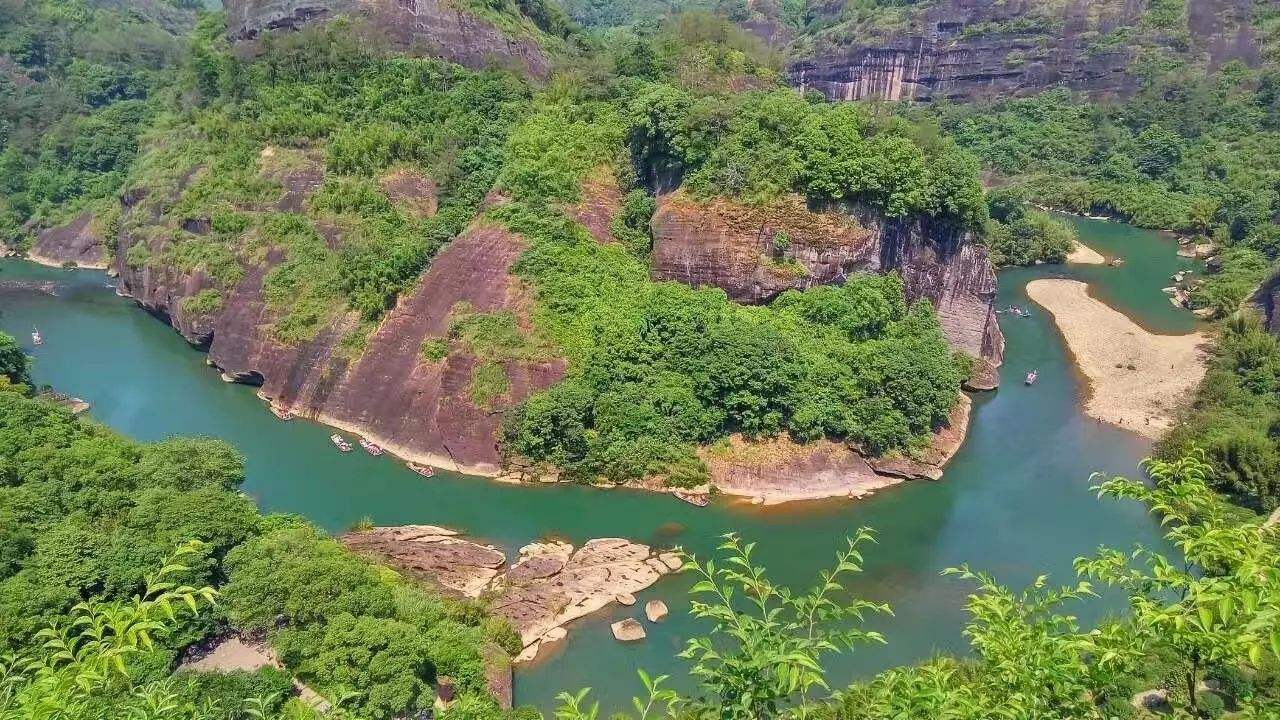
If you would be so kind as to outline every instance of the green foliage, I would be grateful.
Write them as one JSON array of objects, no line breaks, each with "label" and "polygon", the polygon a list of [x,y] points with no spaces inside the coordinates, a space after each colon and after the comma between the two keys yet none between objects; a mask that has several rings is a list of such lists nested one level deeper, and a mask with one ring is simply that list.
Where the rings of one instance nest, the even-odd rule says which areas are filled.
[{"label": "green foliage", "polygon": [[653,475],[683,474],[696,466],[691,445],[736,432],[757,436],[788,432],[805,441],[827,436],[852,439],[875,453],[913,445],[950,415],[960,378],[930,306],[906,307],[900,280],[893,276],[856,276],[843,286],[782,295],[770,308],[747,308],[729,302],[722,291],[647,281],[645,268],[621,247],[599,245],[580,228],[557,215],[536,213],[514,203],[491,213],[534,243],[515,268],[539,290],[539,309],[534,321],[574,360],[570,377],[562,384],[532,397],[505,422],[504,441],[507,451],[562,468],[567,477],[589,481],[601,476],[617,482]]},{"label": "green foliage", "polygon": [[181,36],[193,19],[193,14],[151,8],[151,12],[57,0],[34,0],[0,7],[0,53],[9,63],[0,82],[0,176],[0,241],[17,242],[33,224],[36,228],[65,221],[94,200],[114,198],[138,149],[138,135],[157,113],[155,99],[182,58],[185,42]]},{"label": "green foliage", "polygon": [[428,338],[422,342],[420,350],[424,359],[430,362],[437,362],[447,357],[449,353],[449,344],[447,340],[440,338]]},{"label": "green foliage", "polygon": [[[479,606],[446,600],[399,579],[357,557],[298,518],[260,518],[251,500],[235,490],[244,479],[243,458],[221,441],[177,437],[147,446],[130,442],[59,407],[0,389],[0,649],[23,656],[0,664],[0,718],[127,718],[133,706],[158,701],[171,709],[138,717],[189,718],[253,717],[253,709],[275,712],[290,676],[274,672],[228,676],[186,675],[166,682],[178,650],[226,628],[224,624],[183,615],[186,601],[153,593],[221,584],[223,605],[217,617],[239,628],[265,631],[275,641],[288,667],[330,698],[343,700],[360,717],[397,717],[431,702],[427,683],[440,673],[454,676],[464,697],[486,692],[484,649],[490,642],[515,650],[511,627],[493,619]],[[192,537],[202,541],[183,552],[181,565],[163,562],[172,548]],[[67,698],[86,704],[60,716],[54,704]],[[150,569],[163,566],[164,582],[147,584]],[[53,664],[47,673],[29,662],[47,655]],[[142,644],[116,648],[117,632]],[[145,626],[128,619],[140,608],[149,613]],[[203,706],[216,698],[222,700],[217,715]],[[102,677],[84,678],[84,673],[103,667]],[[124,676],[115,657],[135,671]],[[57,636],[39,632],[48,625],[57,628]]]},{"label": "green foliage", "polygon": [[184,313],[197,316],[207,316],[215,314],[223,308],[223,299],[221,294],[217,289],[207,288],[194,295],[183,298],[180,305]]},{"label": "green foliage", "polygon": [[30,369],[31,365],[31,359],[12,336],[0,332],[0,378],[13,385],[31,385]]},{"label": "green foliage", "polygon": [[1269,512],[1280,504],[1280,450],[1272,430],[1280,420],[1280,407],[1275,396],[1280,384],[1280,346],[1255,315],[1243,312],[1233,316],[1222,326],[1214,356],[1191,410],[1180,424],[1160,443],[1159,454],[1162,459],[1173,460],[1186,454],[1194,447],[1201,447],[1213,469],[1209,479],[1214,488],[1228,495],[1233,501],[1262,512]]},{"label": "green foliage", "polygon": [[1203,285],[1196,289],[1192,296],[1193,306],[1211,308],[1220,316],[1227,316],[1239,309],[1246,298],[1251,296],[1270,271],[1270,264],[1262,254],[1250,248],[1236,247],[1226,251],[1221,255],[1222,271],[1209,276]]},{"label": "green foliage", "polygon": [[1012,265],[1030,265],[1037,262],[1062,263],[1078,242],[1077,234],[1073,226],[1046,213],[1028,208],[1021,203],[1012,204],[1002,198],[996,190],[987,197],[992,211],[984,232],[986,244],[991,248],[991,260],[997,267]]},{"label": "green foliage", "polygon": [[60,618],[35,634],[35,648],[24,655],[7,656],[0,664],[0,717],[36,720],[74,720],[110,717],[203,718],[192,703],[183,703],[166,681],[138,686],[131,677],[129,668],[160,640],[177,629],[182,617],[196,612],[200,604],[211,603],[217,593],[209,587],[197,588],[173,581],[188,569],[180,563],[187,557],[201,554],[197,544],[183,546],[146,580],[145,589],[131,601],[85,601],[72,608],[66,618]]},{"label": "green foliage", "polygon": [[1183,556],[1175,560],[1143,547],[1130,553],[1104,548],[1095,557],[1076,560],[1080,574],[1102,580],[1128,591],[1135,632],[1168,647],[1186,664],[1169,688],[1184,688],[1186,707],[1195,712],[1200,706],[1199,685],[1207,669],[1218,665],[1261,664],[1265,653],[1280,656],[1280,628],[1273,599],[1280,597],[1280,568],[1276,562],[1274,529],[1263,529],[1257,521],[1240,523],[1223,511],[1221,502],[1210,492],[1207,483],[1212,467],[1197,453],[1172,462],[1148,461],[1145,468],[1154,484],[1117,478],[1096,486],[1101,495],[1142,501],[1164,520],[1167,538]]},{"label": "green foliage", "polygon": [[721,566],[710,560],[701,565],[689,557],[685,568],[698,578],[689,593],[696,598],[691,603],[691,615],[713,622],[712,637],[693,637],[680,656],[692,662],[691,673],[711,697],[693,703],[724,718],[758,719],[776,717],[788,701],[804,697],[811,689],[828,687],[819,661],[824,654],[851,650],[860,644],[885,642],[879,633],[858,628],[869,613],[888,613],[888,605],[843,597],[848,576],[861,572],[863,559],[860,547],[873,541],[871,532],[863,528],[850,540],[847,548],[838,553],[832,569],[822,572],[818,584],[808,592],[798,595],[785,592],[768,580],[764,569],[752,563],[753,543],[744,543],[731,534],[719,548],[725,555]]},{"label": "green foliage", "polygon": [[243,671],[223,672],[181,672],[174,675],[173,684],[177,693],[191,703],[205,706],[206,720],[237,720],[254,717],[248,712],[252,709],[264,709],[274,717],[281,709],[286,699],[293,691],[293,681],[290,673],[274,668],[268,667],[252,672]]}]

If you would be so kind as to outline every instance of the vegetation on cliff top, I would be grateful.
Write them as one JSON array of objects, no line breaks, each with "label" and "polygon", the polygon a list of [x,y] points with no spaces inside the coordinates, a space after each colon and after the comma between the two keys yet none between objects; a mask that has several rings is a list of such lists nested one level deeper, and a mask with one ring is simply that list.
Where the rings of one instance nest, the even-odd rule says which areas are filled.
[{"label": "vegetation on cliff top", "polygon": [[[707,481],[695,446],[736,432],[755,437],[788,433],[802,441],[828,437],[853,442],[871,453],[918,449],[950,414],[961,377],[928,303],[907,307],[897,276],[856,276],[843,286],[788,293],[767,307],[740,307],[718,289],[651,282],[644,259],[621,244],[601,245],[560,209],[579,200],[581,185],[603,165],[617,175],[626,190],[679,177],[696,196],[766,203],[784,194],[799,193],[817,204],[847,202],[900,218],[928,215],[943,225],[979,227],[987,217],[974,160],[946,141],[920,135],[910,122],[871,115],[863,108],[813,102],[793,91],[710,92],[679,65],[665,69],[636,59],[662,56],[662,39],[620,45],[614,57],[616,80],[605,88],[567,85],[538,99],[534,113],[511,134],[498,184],[512,201],[487,213],[532,243],[515,268],[538,292],[534,321],[571,359],[567,380],[527,401],[506,421],[504,448],[519,457],[552,464],[572,479],[624,481],[655,475],[685,487]],[[687,33],[682,40],[698,45],[698,37]]]},{"label": "vegetation on cliff top", "polygon": [[[340,22],[272,39],[257,59],[245,62],[229,51],[219,15],[201,19],[173,101],[147,132],[126,184],[135,203],[115,221],[127,243],[128,265],[203,274],[212,287],[179,306],[195,316],[218,312],[251,265],[271,265],[262,285],[276,339],[293,344],[309,341],[351,311],[363,319],[354,334],[366,333],[418,277],[439,248],[476,218],[484,195],[495,186],[513,201],[486,213],[532,242],[516,269],[535,289],[534,330],[551,341],[536,356],[562,352],[570,359],[570,378],[513,414],[506,433],[510,453],[559,466],[574,478],[624,481],[655,475],[686,485],[706,481],[696,445],[732,433],[844,439],[875,453],[917,450],[949,415],[961,378],[929,306],[906,307],[896,278],[857,278],[844,289],[795,293],[766,308],[737,307],[721,292],[650,282],[646,262],[651,182],[683,181],[695,195],[762,203],[796,192],[815,204],[847,204],[895,218],[927,216],[944,225],[979,229],[988,217],[973,158],[922,126],[855,106],[826,104],[779,87],[776,60],[753,38],[715,17],[697,14],[673,19],[659,31],[635,33],[613,47],[597,77],[563,76],[536,94],[523,81],[501,71],[473,72],[435,61],[396,57],[356,43]],[[561,210],[579,199],[581,184],[604,167],[630,192],[618,229],[624,244],[601,246]],[[492,406],[510,387],[503,363],[528,358],[505,347],[488,348],[470,384],[477,405]],[[428,217],[391,193],[388,178],[407,174],[433,184],[440,196],[439,211]],[[424,358],[476,346],[463,327],[451,343],[424,344]]]}]

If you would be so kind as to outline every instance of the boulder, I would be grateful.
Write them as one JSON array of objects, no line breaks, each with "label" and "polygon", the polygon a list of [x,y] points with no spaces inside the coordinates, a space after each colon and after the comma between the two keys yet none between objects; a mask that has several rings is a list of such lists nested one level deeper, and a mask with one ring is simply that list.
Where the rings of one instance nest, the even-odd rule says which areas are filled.
[{"label": "boulder", "polygon": [[610,626],[615,639],[624,642],[632,642],[642,640],[646,638],[647,634],[642,624],[633,618],[628,618],[614,623]]},{"label": "boulder", "polygon": [[637,602],[636,597],[630,593],[621,593],[615,596],[615,600],[620,604],[626,606],[632,606]]},{"label": "boulder", "polygon": [[667,605],[662,600],[652,600],[646,603],[645,612],[647,619],[651,622],[655,623],[660,622],[666,618],[669,613]]}]

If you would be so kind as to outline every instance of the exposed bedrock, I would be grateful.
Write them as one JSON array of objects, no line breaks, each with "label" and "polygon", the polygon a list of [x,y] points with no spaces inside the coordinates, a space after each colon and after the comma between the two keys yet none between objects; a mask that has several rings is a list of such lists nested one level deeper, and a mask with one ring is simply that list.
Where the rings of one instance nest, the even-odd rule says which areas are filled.
[{"label": "exposed bedrock", "polygon": [[305,26],[342,17],[350,17],[367,23],[370,37],[418,55],[441,58],[474,69],[483,69],[490,66],[509,66],[543,78],[550,73],[550,60],[544,51],[533,38],[510,36],[493,23],[463,10],[447,0],[226,0],[224,7],[228,17],[228,30],[231,40],[241,44],[250,44],[264,32],[298,30]]},{"label": "exposed bedrock", "polygon": [[[1032,94],[1048,88],[1062,86],[1095,94],[1124,94],[1136,89],[1136,78],[1128,74],[1135,45],[1131,42],[1100,44],[1097,39],[1121,27],[1138,25],[1145,2],[1074,2],[1055,7],[1027,0],[945,0],[917,12],[904,30],[886,35],[858,34],[847,42],[818,41],[811,57],[794,61],[789,68],[790,81],[799,88],[818,90],[831,99],[947,100],[966,101],[980,98]],[[1250,25],[1253,0],[1198,0],[1188,3],[1191,52],[1217,66],[1234,58],[1256,63],[1259,52]],[[1151,42],[1166,42],[1157,36]]]},{"label": "exposed bedrock", "polygon": [[858,271],[884,272],[896,270],[902,274],[907,300],[928,299],[935,307],[950,344],[980,360],[974,387],[993,388],[991,369],[1002,362],[1004,341],[994,310],[996,278],[985,247],[976,244],[967,232],[921,218],[906,220],[885,219],[857,208],[819,212],[810,211],[800,197],[788,197],[769,207],[753,207],[722,199],[698,202],[681,191],[664,196],[653,219],[652,277],[659,280],[675,280],[694,286],[714,285],[723,289],[734,300],[746,303],[767,302],[786,290],[841,283]]},{"label": "exposed bedrock", "polygon": [[107,240],[95,225],[93,215],[85,211],[66,224],[42,231],[37,238],[28,255],[30,259],[43,264],[52,265],[60,265],[73,264],[80,267],[102,269],[108,267],[108,255]]},{"label": "exposed bedrock", "polygon": [[[263,297],[263,282],[270,268],[285,258],[280,250],[269,251],[265,265],[248,266],[245,278],[224,296],[223,310],[212,317],[189,315],[181,302],[211,284],[201,271],[185,274],[166,266],[130,267],[126,261],[118,262],[121,288],[149,311],[170,323],[192,343],[208,349],[210,360],[228,379],[260,385],[263,397],[300,415],[363,434],[403,457],[466,472],[497,474],[500,462],[497,439],[502,410],[561,379],[564,369],[563,361],[511,361],[504,364],[511,390],[489,407],[476,406],[470,391],[477,358],[461,349],[436,362],[425,360],[420,350],[423,340],[447,336],[455,304],[467,302],[476,313],[524,308],[523,288],[509,270],[526,246],[520,237],[500,228],[477,223],[442,250],[412,290],[404,294],[369,338],[364,352],[354,359],[340,349],[340,340],[359,323],[353,315],[341,316],[310,341],[293,346],[277,341],[270,332],[277,315]],[[137,239],[121,237],[122,256]]]},{"label": "exposed bedrock", "polygon": [[514,563],[508,564],[506,556],[500,549],[463,538],[454,531],[432,525],[376,528],[344,535],[341,540],[351,549],[371,555],[415,577],[434,583],[446,591],[472,598],[487,598],[493,613],[510,621],[521,637],[525,649],[516,661],[533,659],[542,645],[563,639],[565,624],[596,612],[623,596],[640,592],[682,566],[679,557],[671,553],[658,553],[648,546],[618,538],[593,539],[576,549],[567,543],[556,541],[538,542],[522,547]]}]

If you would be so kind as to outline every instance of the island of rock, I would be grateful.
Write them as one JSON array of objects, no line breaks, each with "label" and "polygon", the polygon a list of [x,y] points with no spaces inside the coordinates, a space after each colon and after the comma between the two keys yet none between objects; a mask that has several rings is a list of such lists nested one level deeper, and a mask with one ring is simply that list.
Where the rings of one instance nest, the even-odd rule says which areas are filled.
[{"label": "island of rock", "polygon": [[578,548],[561,541],[536,542],[521,548],[517,558],[511,564],[503,550],[461,537],[457,532],[436,526],[414,525],[349,532],[340,539],[351,549],[374,557],[416,578],[433,583],[445,591],[469,598],[487,598],[493,613],[510,621],[525,647],[515,661],[533,660],[542,646],[563,639],[566,625],[614,603],[619,595],[639,593],[683,565],[676,553],[658,552],[648,546],[619,538],[592,539]]}]

